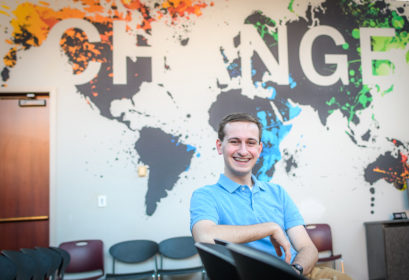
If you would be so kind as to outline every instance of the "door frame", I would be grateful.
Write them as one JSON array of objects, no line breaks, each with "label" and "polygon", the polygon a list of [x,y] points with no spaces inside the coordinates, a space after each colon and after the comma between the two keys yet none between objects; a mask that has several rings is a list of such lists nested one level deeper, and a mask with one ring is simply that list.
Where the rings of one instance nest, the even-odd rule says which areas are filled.
[{"label": "door frame", "polygon": [[56,231],[56,215],[57,211],[56,206],[56,197],[57,192],[56,179],[56,146],[57,148],[56,141],[57,113],[56,106],[57,108],[56,92],[56,88],[22,87],[7,87],[5,88],[0,88],[0,95],[3,93],[25,93],[48,92],[49,94],[48,102],[49,108],[49,242],[51,246],[58,246],[57,242]]}]

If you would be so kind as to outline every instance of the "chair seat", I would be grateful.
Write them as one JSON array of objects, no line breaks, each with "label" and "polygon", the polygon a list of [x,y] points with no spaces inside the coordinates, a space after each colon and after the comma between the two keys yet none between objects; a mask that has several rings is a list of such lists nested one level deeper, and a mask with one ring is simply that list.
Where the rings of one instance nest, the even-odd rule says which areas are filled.
[{"label": "chair seat", "polygon": [[[85,278],[77,279],[79,280],[92,280],[103,279],[101,278],[105,275],[104,274],[100,274],[95,276]],[[75,280],[76,280],[76,279],[72,279]]]},{"label": "chair seat", "polygon": [[155,270],[151,270],[147,271],[138,272],[126,273],[107,273],[105,279],[108,280],[113,279],[111,280],[118,279],[124,279],[122,280],[129,279],[136,279],[145,278],[149,275],[152,275],[153,279],[154,278],[156,274]]},{"label": "chair seat", "polygon": [[203,266],[197,266],[199,267],[194,267],[175,269],[159,269],[157,273],[159,275],[163,274],[170,275],[191,274],[189,273],[201,272],[205,269],[204,268]]}]

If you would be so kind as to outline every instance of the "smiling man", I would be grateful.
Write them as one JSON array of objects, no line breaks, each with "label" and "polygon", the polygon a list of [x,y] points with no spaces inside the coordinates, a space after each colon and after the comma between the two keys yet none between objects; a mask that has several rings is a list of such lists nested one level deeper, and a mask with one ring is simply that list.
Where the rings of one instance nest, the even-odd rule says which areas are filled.
[{"label": "smiling man", "polygon": [[192,194],[190,210],[191,214],[190,226],[195,241],[200,242],[214,243],[214,239],[217,238],[236,243],[244,243],[255,248],[280,257],[293,266],[295,271],[312,279],[330,278],[336,276],[338,280],[351,279],[346,275],[330,269],[314,267],[318,258],[318,253],[304,227],[304,221],[296,206],[285,190],[281,186],[271,183],[258,181],[251,172],[258,159],[263,147],[261,142],[262,134],[262,125],[257,119],[247,113],[235,113],[226,116],[219,125],[218,136],[216,142],[217,152],[224,157],[224,171],[215,185],[208,185],[198,189]]}]

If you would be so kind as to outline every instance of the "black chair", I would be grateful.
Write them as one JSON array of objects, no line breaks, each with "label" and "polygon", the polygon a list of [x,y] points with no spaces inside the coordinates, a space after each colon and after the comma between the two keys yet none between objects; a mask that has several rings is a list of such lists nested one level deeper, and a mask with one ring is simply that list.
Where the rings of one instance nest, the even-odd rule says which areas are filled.
[{"label": "black chair", "polygon": [[50,248],[42,247],[35,247],[35,251],[36,250],[47,256],[47,260],[49,263],[49,269],[47,273],[47,278],[51,278],[53,280],[57,278],[57,275],[62,262],[63,262],[63,257],[56,251]]},{"label": "black chair", "polygon": [[14,263],[17,269],[17,272],[16,279],[23,280],[25,280],[40,279],[41,275],[42,274],[38,272],[37,267],[38,265],[35,259],[29,255],[24,253],[20,251],[8,250],[3,250],[2,253],[10,260]]},{"label": "black chair", "polygon": [[190,236],[182,236],[178,237],[174,237],[170,238],[164,240],[159,243],[160,263],[157,275],[159,280],[161,276],[170,275],[183,275],[196,273],[200,272],[203,280],[205,277],[205,270],[203,266],[186,267],[182,268],[172,269],[165,269],[163,265],[163,259],[166,258],[177,260],[183,260],[192,257],[198,253],[198,252],[194,245],[194,239]]},{"label": "black chair", "polygon": [[21,252],[30,256],[36,261],[37,265],[36,270],[36,274],[39,280],[41,279],[42,280],[49,277],[52,274],[49,274],[50,272],[51,267],[52,263],[52,258],[38,250],[30,248],[24,248],[20,250],[22,251]]},{"label": "black chair", "polygon": [[[114,279],[125,278],[136,279],[145,278],[150,275],[154,279],[156,278],[157,264],[156,254],[158,253],[158,245],[156,242],[149,240],[132,240],[120,242],[115,244],[110,247],[109,252],[113,259],[113,268],[112,273],[106,273],[106,279]],[[144,262],[152,258],[154,257],[155,264],[153,269],[151,270],[134,272],[130,273],[116,273],[115,268],[115,263],[120,262],[130,264],[136,264]]]},{"label": "black chair", "polygon": [[293,270],[291,265],[288,264],[279,258],[262,251],[256,249],[242,244],[236,244],[230,243],[226,245],[232,255],[241,279],[265,279],[270,277],[279,280],[284,280],[307,279]]},{"label": "black chair", "polygon": [[214,239],[214,240],[216,244],[219,244],[225,246],[231,242],[217,238]]},{"label": "black chair", "polygon": [[8,258],[5,256],[1,254],[0,257],[0,280],[15,280],[17,275],[17,268],[15,264]]},{"label": "black chair", "polygon": [[63,279],[64,277],[64,273],[67,266],[69,265],[70,261],[70,256],[68,252],[61,248],[57,247],[50,247],[50,249],[56,252],[62,257],[62,261],[59,266],[57,272],[56,279]]},{"label": "black chair", "polygon": [[199,255],[205,268],[208,277],[213,280],[223,280],[227,279],[232,280],[239,280],[240,278],[237,270],[235,266],[234,260],[229,250],[225,246],[221,244],[216,244],[204,243],[196,242],[195,245],[199,253]]}]

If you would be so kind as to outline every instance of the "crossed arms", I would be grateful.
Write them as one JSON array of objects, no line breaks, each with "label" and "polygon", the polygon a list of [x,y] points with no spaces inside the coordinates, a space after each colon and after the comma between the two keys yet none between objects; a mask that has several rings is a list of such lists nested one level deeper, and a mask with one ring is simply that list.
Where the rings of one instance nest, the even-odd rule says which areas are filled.
[{"label": "crossed arms", "polygon": [[285,262],[290,263],[291,257],[290,242],[292,243],[294,248],[298,253],[293,262],[301,265],[304,269],[304,274],[307,274],[311,271],[318,259],[318,253],[316,248],[309,237],[304,227],[301,225],[293,227],[287,230],[289,241],[280,226],[272,222],[262,223],[251,225],[240,226],[232,225],[218,225],[209,220],[201,220],[194,225],[192,229],[193,236],[196,242],[214,243],[214,238],[218,238],[224,240],[236,243],[246,243],[258,240],[263,238],[269,236],[278,256],[282,255],[281,247],[283,249],[285,256]]}]

